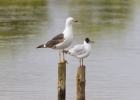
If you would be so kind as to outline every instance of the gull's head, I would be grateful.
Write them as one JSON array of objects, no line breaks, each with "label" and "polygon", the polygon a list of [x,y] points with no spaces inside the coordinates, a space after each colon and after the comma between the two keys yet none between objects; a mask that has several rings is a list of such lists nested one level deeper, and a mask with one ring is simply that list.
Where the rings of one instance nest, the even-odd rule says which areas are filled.
[{"label": "gull's head", "polygon": [[87,37],[86,39],[85,37],[85,42],[88,43],[94,43],[94,41],[90,40],[91,39]]},{"label": "gull's head", "polygon": [[69,25],[73,24],[73,22],[78,22],[78,21],[71,17],[70,17],[66,19],[66,24]]}]

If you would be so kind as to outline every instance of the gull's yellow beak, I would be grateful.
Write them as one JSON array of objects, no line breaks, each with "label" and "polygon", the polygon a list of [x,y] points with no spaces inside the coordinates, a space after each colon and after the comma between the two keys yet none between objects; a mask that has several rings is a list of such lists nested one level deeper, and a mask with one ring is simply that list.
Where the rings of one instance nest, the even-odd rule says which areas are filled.
[{"label": "gull's yellow beak", "polygon": [[94,43],[94,41],[90,40],[90,43]]},{"label": "gull's yellow beak", "polygon": [[74,22],[78,22],[78,20],[74,20]]}]

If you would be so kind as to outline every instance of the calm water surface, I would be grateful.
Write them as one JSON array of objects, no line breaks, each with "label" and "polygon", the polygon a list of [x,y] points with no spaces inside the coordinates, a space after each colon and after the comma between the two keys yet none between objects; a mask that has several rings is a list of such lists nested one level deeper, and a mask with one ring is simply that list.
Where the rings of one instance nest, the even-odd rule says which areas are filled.
[{"label": "calm water surface", "polygon": [[[83,61],[86,66],[86,100],[139,100],[140,98],[140,52],[140,17],[140,2],[137,0],[120,0],[116,1],[100,0],[88,0],[66,1],[68,2],[62,0],[58,1],[54,0],[32,0],[28,1],[20,0],[1,0],[0,3],[0,81],[0,100],[57,100],[57,71],[58,55],[58,51],[50,49],[36,49],[37,46],[45,42],[52,37],[63,31],[65,26],[65,21],[67,17],[72,16],[80,22],[73,24],[74,40],[72,44],[69,48],[77,44],[83,43],[84,37],[89,37],[96,42],[92,46],[92,51],[90,56]],[[68,60],[69,64],[67,64],[67,83],[66,100],[76,100],[76,87],[75,83],[77,67],[79,66],[79,62],[76,58],[66,55],[66,59]]]}]

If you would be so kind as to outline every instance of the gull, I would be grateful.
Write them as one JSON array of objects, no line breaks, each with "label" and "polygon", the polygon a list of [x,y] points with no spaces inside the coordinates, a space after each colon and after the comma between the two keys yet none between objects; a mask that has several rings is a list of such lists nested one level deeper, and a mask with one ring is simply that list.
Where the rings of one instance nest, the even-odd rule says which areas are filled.
[{"label": "gull", "polygon": [[[91,51],[91,47],[90,43],[94,43],[94,41],[91,41],[90,38],[87,37],[87,39],[86,37],[83,44],[76,45],[72,48],[68,50],[64,50],[63,52],[70,55],[75,57],[79,59],[80,59],[80,65],[81,67],[81,63],[83,67],[83,58],[85,58],[89,56]],[[81,62],[82,59],[82,63]]]},{"label": "gull", "polygon": [[64,49],[70,46],[73,40],[73,30],[72,25],[74,22],[78,22],[78,21],[71,17],[70,17],[66,19],[66,23],[65,28],[63,32],[57,35],[50,40],[45,43],[38,46],[37,48],[49,48],[59,50],[59,63],[67,62],[64,57],[64,52],[63,53],[63,57],[61,61],[61,54],[60,50],[63,50],[64,51]]}]

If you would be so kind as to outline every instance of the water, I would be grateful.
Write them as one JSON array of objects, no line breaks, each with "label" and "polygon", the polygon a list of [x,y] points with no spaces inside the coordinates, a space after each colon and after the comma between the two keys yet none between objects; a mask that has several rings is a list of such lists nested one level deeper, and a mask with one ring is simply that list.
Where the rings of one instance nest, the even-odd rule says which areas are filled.
[{"label": "water", "polygon": [[[57,34],[62,32],[64,28],[66,17],[72,16],[80,22],[73,24],[74,40],[72,44],[69,48],[77,44],[83,43],[84,37],[89,37],[95,42],[92,46],[92,50],[91,54],[88,58],[84,59],[84,63],[86,66],[86,100],[140,100],[140,78],[139,68],[140,62],[139,63],[140,55],[140,33],[139,35],[140,27],[140,21],[139,17],[140,13],[139,8],[139,0],[130,0],[124,1],[120,0],[116,1],[100,0],[96,1],[88,0],[67,1],[59,0],[61,1],[49,0],[32,0],[28,1],[20,0],[13,0],[9,1],[1,0],[0,3],[0,72],[0,100],[57,100],[57,73],[58,51],[50,49],[36,49],[37,46],[45,42],[49,39]],[[77,67],[79,66],[79,62],[76,58],[66,55],[66,59],[68,60],[69,64],[67,64],[67,79],[66,100],[76,100],[76,88],[75,82]]]}]

